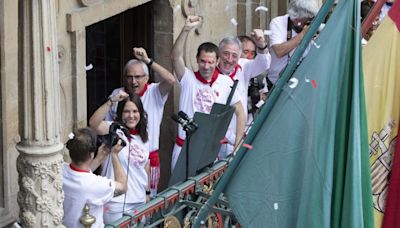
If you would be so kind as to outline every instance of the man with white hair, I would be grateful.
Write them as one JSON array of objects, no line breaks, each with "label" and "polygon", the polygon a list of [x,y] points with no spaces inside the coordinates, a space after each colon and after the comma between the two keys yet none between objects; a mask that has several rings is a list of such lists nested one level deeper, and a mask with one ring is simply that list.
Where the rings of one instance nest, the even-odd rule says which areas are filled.
[{"label": "man with white hair", "polygon": [[[164,106],[168,97],[168,94],[176,80],[174,76],[169,71],[149,57],[145,49],[140,47],[135,47],[133,50],[133,54],[136,59],[132,59],[127,62],[124,68],[123,73],[124,86],[120,88],[115,89],[109,97],[113,97],[119,93],[134,93],[139,95],[144,107],[144,109],[147,113],[149,140],[150,180],[150,194],[152,198],[156,194],[160,177],[160,162],[158,150],[159,146],[160,127],[163,115]],[[112,107],[104,120],[112,121],[116,118],[117,102],[114,102]],[[160,82],[149,84],[149,67],[160,76]]]},{"label": "man with white hair", "polygon": [[[272,20],[270,24],[270,32],[271,30],[270,41],[271,65],[269,70],[268,77],[269,81],[273,84],[275,84],[279,77],[280,73],[288,63],[295,50],[308,30],[308,26],[319,10],[318,2],[314,0],[294,0],[289,3],[288,10],[288,14],[274,18]],[[307,54],[309,48],[307,48],[303,57]]]}]

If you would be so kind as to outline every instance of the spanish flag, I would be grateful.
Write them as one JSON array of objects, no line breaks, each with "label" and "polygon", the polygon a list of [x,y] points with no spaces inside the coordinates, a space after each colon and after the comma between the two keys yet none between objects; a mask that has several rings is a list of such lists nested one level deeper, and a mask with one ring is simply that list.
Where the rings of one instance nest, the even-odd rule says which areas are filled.
[{"label": "spanish flag", "polygon": [[[400,227],[400,220],[395,218],[396,210],[400,212],[400,201],[398,197],[400,190],[400,182],[392,180],[400,180],[399,161],[395,167],[393,160],[395,156],[399,159],[400,148],[396,149],[396,141],[399,129],[400,113],[400,69],[399,65],[400,61],[400,1],[396,1],[386,17],[363,50],[363,58],[366,98],[366,104],[368,120],[369,151],[371,170],[372,188],[375,223],[375,227]],[[382,225],[383,218],[385,220]]]}]

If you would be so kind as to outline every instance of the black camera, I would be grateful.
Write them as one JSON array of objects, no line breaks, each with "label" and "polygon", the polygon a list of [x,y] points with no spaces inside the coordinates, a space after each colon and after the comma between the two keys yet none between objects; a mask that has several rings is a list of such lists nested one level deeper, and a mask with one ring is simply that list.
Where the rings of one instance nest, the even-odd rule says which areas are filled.
[{"label": "black camera", "polygon": [[[99,139],[100,142],[104,144],[110,148],[117,144],[118,140],[120,140],[120,138],[117,132],[118,129],[122,131],[125,135],[125,136],[129,138],[130,136],[130,134],[128,130],[120,124],[116,122],[113,122],[110,126],[109,130],[109,134],[100,136]],[[124,148],[126,146],[126,142],[125,141],[121,139],[121,144]]]},{"label": "black camera", "polygon": [[254,114],[257,109],[256,105],[260,99],[260,95],[259,91],[264,88],[264,84],[262,81],[262,77],[256,76],[258,77],[253,78],[250,80],[250,84],[248,88],[248,95],[250,98],[251,103],[251,107],[249,111]]}]

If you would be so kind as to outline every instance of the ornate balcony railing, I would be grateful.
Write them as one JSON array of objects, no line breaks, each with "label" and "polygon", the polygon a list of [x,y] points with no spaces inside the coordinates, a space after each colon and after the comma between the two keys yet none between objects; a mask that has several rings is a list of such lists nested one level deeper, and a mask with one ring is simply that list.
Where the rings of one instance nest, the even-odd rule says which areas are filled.
[{"label": "ornate balcony railing", "polygon": [[[111,224],[108,224],[104,227],[116,227],[120,228],[135,227],[167,227],[171,228],[180,227],[191,227],[194,219],[199,209],[206,201],[212,193],[212,187],[219,179],[227,168],[230,160],[220,160],[211,167],[206,169],[205,171],[181,183],[175,185],[156,195],[155,198],[143,206],[135,210],[125,214],[123,217]],[[225,198],[221,195],[218,200],[217,204],[211,209],[208,218],[201,223],[206,227],[229,227],[234,216]]]}]

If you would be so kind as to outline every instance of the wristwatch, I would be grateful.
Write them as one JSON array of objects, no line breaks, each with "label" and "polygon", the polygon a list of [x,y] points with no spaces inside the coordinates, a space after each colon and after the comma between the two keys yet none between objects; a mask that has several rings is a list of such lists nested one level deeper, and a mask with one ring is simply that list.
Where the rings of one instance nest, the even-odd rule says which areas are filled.
[{"label": "wristwatch", "polygon": [[264,47],[260,48],[261,47],[256,47],[260,50],[265,50],[268,46],[267,42]]}]

